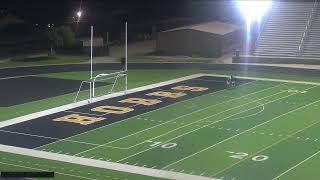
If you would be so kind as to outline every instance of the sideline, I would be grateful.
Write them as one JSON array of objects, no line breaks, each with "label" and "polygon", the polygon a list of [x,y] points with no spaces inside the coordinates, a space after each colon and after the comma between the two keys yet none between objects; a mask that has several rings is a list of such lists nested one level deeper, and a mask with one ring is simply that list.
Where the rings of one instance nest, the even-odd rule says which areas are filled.
[{"label": "sideline", "polygon": [[72,156],[41,151],[10,146],[4,145],[0,145],[0,151],[17,154],[46,159],[82,165],[112,170],[124,172],[136,174],[161,178],[173,179],[180,180],[219,180],[217,179],[194,175],[192,175],[176,172],[155,169],[130,165],[104,161],[84,158]]},{"label": "sideline", "polygon": [[[247,76],[234,76],[235,78],[246,79],[258,80],[265,81],[279,82],[294,83],[301,84],[316,85],[320,85],[320,83],[312,82],[302,81],[286,80],[277,79],[267,78],[259,78]],[[207,76],[220,77],[229,77],[231,76],[223,75],[213,74],[199,73],[203,76]]]}]

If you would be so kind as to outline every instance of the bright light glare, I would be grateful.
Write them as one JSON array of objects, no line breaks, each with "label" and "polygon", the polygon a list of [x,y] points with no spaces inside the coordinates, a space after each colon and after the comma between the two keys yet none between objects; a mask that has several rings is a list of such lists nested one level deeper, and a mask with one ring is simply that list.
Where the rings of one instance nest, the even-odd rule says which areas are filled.
[{"label": "bright light glare", "polygon": [[247,22],[247,24],[251,24],[252,22],[257,21],[259,24],[261,20],[261,19],[271,6],[272,5],[272,1],[264,0],[238,0],[237,3],[238,6],[240,10],[244,16]]},{"label": "bright light glare", "polygon": [[81,10],[80,12],[79,10],[77,13],[78,18],[80,18],[82,14]]}]

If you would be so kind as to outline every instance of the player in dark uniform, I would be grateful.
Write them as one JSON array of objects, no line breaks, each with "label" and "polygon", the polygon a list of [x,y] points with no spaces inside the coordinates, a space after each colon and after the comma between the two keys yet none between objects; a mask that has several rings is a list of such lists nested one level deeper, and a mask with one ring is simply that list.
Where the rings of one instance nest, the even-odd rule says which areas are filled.
[{"label": "player in dark uniform", "polygon": [[236,85],[236,81],[234,77],[233,76],[232,74],[231,76],[226,79],[226,82],[227,88],[235,87]]},{"label": "player in dark uniform", "polygon": [[233,76],[232,74],[230,78],[231,87],[235,87],[236,85],[236,81],[234,77]]}]

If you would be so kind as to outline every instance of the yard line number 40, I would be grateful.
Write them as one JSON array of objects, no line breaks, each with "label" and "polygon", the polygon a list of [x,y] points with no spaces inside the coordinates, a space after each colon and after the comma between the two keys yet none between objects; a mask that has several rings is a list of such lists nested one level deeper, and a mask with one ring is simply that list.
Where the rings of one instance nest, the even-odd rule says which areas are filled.
[{"label": "yard line number 40", "polygon": [[177,146],[177,143],[169,143],[157,142],[149,140],[145,142],[153,143],[149,146],[154,147],[160,146],[162,148],[166,149],[173,148]]},{"label": "yard line number 40", "polygon": [[[225,151],[230,154],[232,154],[229,157],[237,159],[242,159],[248,157],[249,155],[248,153],[240,152]],[[254,156],[250,159],[253,161],[259,162],[264,161],[268,159],[269,159],[269,157],[265,155],[258,155]]]},{"label": "yard line number 40", "polygon": [[303,94],[308,92],[304,90],[299,91],[301,90],[298,90],[290,89],[286,91],[289,93],[300,93]]}]

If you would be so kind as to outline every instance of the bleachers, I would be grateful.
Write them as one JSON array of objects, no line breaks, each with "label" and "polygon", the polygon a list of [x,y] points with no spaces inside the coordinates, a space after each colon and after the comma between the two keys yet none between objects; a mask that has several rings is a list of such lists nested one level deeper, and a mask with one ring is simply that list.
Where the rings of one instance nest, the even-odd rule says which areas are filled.
[{"label": "bleachers", "polygon": [[[287,56],[291,57],[296,56],[297,51],[300,44],[301,38],[304,31],[314,4],[313,2],[291,2],[285,1],[279,2],[279,1],[273,3],[272,9],[262,32],[256,44],[256,47],[252,55],[259,56]],[[311,50],[311,46],[305,46],[307,47]]]},{"label": "bleachers", "polygon": [[312,24],[309,32],[305,42],[304,42],[302,54],[301,56],[304,57],[316,58],[320,58],[320,7],[318,7],[315,14],[314,19],[312,22]]}]

